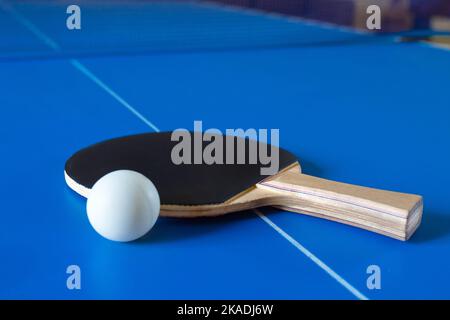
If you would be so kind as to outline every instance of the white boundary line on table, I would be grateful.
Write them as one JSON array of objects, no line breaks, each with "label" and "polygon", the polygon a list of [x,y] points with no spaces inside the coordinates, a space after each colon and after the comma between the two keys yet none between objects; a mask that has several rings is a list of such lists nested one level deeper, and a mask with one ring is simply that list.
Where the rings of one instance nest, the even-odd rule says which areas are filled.
[{"label": "white boundary line on table", "polygon": [[[326,264],[283,230],[260,211],[255,209],[255,214],[276,231],[303,254],[356,297],[361,300],[368,300],[368,298],[344,279]],[[101,80],[91,71],[79,61],[76,59],[69,59],[71,65],[91,80],[142,121],[157,132],[161,131],[152,123],[148,120],[125,100]],[[52,49],[59,52],[62,48],[52,39],[40,30],[37,26],[13,8],[4,4],[3,0],[0,0],[0,6],[14,18],[40,39]]]}]

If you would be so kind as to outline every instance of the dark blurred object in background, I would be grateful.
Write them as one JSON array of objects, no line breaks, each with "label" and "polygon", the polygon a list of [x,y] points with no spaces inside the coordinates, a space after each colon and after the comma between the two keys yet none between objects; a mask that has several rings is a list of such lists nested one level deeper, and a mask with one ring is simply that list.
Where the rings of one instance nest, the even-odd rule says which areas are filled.
[{"label": "dark blurred object in background", "polygon": [[381,8],[382,18],[381,30],[374,30],[377,32],[397,32],[415,29],[423,29],[434,28],[436,23],[442,27],[450,24],[450,0],[212,0],[212,2],[217,2],[230,5],[299,17],[360,29],[366,29],[366,20],[368,16],[366,10],[369,5],[377,5]]}]

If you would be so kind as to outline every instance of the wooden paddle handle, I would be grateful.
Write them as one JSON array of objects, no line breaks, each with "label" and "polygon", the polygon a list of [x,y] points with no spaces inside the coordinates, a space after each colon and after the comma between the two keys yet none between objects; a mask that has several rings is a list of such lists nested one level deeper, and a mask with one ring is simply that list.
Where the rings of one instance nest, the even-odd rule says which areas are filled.
[{"label": "wooden paddle handle", "polygon": [[348,224],[390,236],[402,240],[407,240],[417,228],[420,223],[423,209],[422,197],[418,195],[388,191],[331,181],[302,174],[295,170],[290,170],[270,178],[258,184],[258,188],[267,188],[271,191],[279,194],[279,205],[274,205],[290,211],[299,212]]}]

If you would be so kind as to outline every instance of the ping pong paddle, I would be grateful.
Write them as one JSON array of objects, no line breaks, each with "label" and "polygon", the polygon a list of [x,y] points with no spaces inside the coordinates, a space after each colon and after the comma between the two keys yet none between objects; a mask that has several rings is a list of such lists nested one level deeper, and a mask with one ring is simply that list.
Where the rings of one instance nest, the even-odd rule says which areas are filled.
[{"label": "ping pong paddle", "polygon": [[[77,152],[68,159],[65,166],[65,179],[69,187],[84,197],[88,197],[91,188],[102,176],[115,170],[126,169],[137,171],[150,179],[155,185],[160,195],[161,203],[161,215],[171,217],[195,217],[214,216],[264,206],[274,206],[290,211],[327,219],[361,228],[401,240],[407,240],[418,227],[421,221],[423,206],[422,197],[418,195],[387,191],[326,180],[303,174],[299,163],[293,154],[281,148],[277,148],[279,155],[279,170],[275,175],[265,176],[261,174],[262,163],[228,164],[174,164],[171,158],[171,151],[178,141],[171,141],[171,132],[141,134],[112,139],[92,145]],[[239,141],[245,145],[246,160],[249,155],[249,139],[234,137],[235,152]],[[264,144],[259,142],[256,147],[261,148]],[[203,141],[203,147],[209,143]]]}]

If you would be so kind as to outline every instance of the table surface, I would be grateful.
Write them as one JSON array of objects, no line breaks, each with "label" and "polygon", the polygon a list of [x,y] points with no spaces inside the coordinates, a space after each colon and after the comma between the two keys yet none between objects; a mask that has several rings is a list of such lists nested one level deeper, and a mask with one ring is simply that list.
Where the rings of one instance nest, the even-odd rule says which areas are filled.
[{"label": "table surface", "polygon": [[[87,30],[74,35],[55,27],[55,15],[66,8],[62,4],[0,3],[0,39],[6,39],[0,47],[0,100],[2,123],[0,127],[3,147],[1,188],[2,204],[0,230],[0,299],[40,298],[77,299],[81,298],[218,299],[345,299],[450,298],[450,206],[448,184],[450,177],[450,102],[448,92],[450,80],[450,51],[419,43],[364,42],[270,48],[265,46],[271,33],[251,38],[255,47],[241,50],[172,50],[134,54],[89,54],[89,46],[79,49],[84,37],[93,37]],[[304,173],[339,181],[424,195],[425,208],[421,227],[409,241],[403,242],[352,227],[299,214],[267,208],[233,214],[218,218],[189,220],[160,218],[152,231],[142,239],[131,243],[116,243],[103,239],[90,227],[85,210],[86,201],[65,186],[63,171],[65,161],[73,152],[92,143],[113,137],[157,130],[192,129],[194,120],[201,120],[207,128],[280,128],[280,144],[300,157]],[[370,37],[336,28],[218,6],[179,3],[174,5],[175,15],[208,13],[231,19],[257,19],[259,26],[293,35],[305,34],[316,40],[323,34]],[[81,269],[81,290],[68,290],[66,267],[77,264]],[[381,289],[369,289],[367,267],[378,265],[381,271]],[[136,7],[146,19],[165,4],[146,3]],[[8,50],[8,43],[22,49],[31,44],[38,54],[26,57]],[[101,10],[84,13],[87,20],[101,17]],[[125,36],[127,30],[120,29],[110,35],[111,39]],[[97,39],[107,47],[109,38]]]}]

